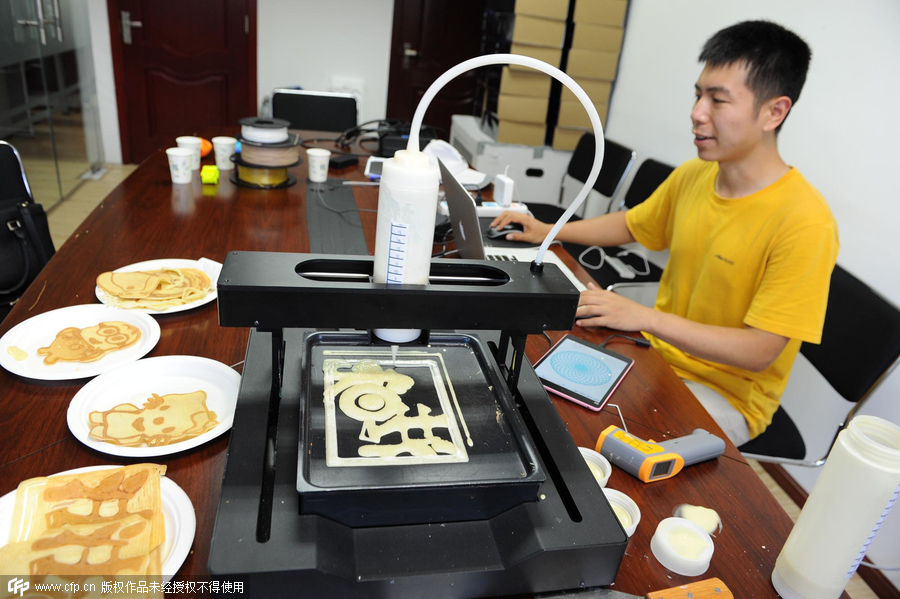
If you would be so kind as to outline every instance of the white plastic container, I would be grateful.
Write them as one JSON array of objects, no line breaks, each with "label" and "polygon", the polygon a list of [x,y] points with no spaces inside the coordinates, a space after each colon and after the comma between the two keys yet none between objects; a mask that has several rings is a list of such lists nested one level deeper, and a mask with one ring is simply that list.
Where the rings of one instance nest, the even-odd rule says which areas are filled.
[{"label": "white plastic container", "polygon": [[591,449],[583,447],[578,448],[598,484],[601,488],[605,487],[610,477],[612,469],[611,465],[607,459],[595,451]]},{"label": "white plastic container", "polygon": [[641,519],[641,513],[636,503],[627,495],[615,489],[604,487],[602,490],[620,523],[629,538],[633,535]]},{"label": "white plastic container", "polygon": [[900,427],[883,419],[872,416],[857,416],[839,435],[815,486],[777,559],[771,578],[776,591],[785,599],[826,599],[839,597],[863,558],[872,540],[900,494]]},{"label": "white plastic container", "polygon": [[651,550],[654,556],[664,567],[678,574],[685,576],[698,576],[703,574],[708,570],[714,550],[714,544],[708,533],[696,523],[682,518],[672,517],[661,520],[651,540]]},{"label": "white plastic container", "polygon": [[[374,283],[424,285],[428,284],[438,197],[439,171],[424,153],[398,150],[392,159],[384,162],[380,184],[374,262]],[[375,334],[380,338],[393,343],[404,343],[416,339],[421,331],[417,329],[375,329]]]}]

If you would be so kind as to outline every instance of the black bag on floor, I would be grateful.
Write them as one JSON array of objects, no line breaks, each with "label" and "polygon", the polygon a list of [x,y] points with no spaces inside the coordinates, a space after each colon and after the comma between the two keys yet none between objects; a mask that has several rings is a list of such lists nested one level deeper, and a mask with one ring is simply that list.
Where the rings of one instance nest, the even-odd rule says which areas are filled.
[{"label": "black bag on floor", "polygon": [[41,205],[25,200],[20,201],[4,202],[0,205],[0,322],[4,318],[55,252],[48,225],[47,217]]}]

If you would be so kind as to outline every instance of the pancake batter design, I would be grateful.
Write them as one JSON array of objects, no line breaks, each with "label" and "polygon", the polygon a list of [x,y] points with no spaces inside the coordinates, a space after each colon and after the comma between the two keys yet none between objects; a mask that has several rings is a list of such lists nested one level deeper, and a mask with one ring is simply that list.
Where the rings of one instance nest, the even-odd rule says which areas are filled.
[{"label": "pancake batter design", "polygon": [[141,408],[129,403],[120,404],[109,410],[91,412],[89,416],[90,436],[101,441],[121,446],[133,447],[148,446],[152,447],[169,445],[191,439],[204,433],[218,425],[216,413],[208,409],[206,403],[207,395],[205,391],[199,390],[191,393],[159,395],[154,393]]},{"label": "pancake batter design", "polygon": [[121,321],[100,322],[94,326],[82,329],[71,327],[64,329],[57,334],[53,342],[47,347],[42,347],[37,350],[38,355],[44,356],[44,364],[53,365],[61,361],[87,363],[99,360],[109,353],[133,346],[141,337],[141,331],[137,327]]},{"label": "pancake batter design", "polygon": [[161,574],[161,552],[166,538],[160,491],[160,477],[166,467],[149,464],[140,464],[121,468],[52,477],[30,479],[20,483],[17,493],[9,544],[0,549],[0,571],[27,574],[39,580],[51,576],[68,581],[72,577],[130,575],[157,577]]},{"label": "pancake batter design", "polygon": [[[461,462],[466,462],[468,458],[446,389],[435,360],[416,355],[416,359],[386,360],[360,359],[354,360],[328,359],[324,360],[326,424],[326,465],[331,466],[364,466]],[[431,372],[443,412],[433,414],[434,409],[425,404],[404,401],[403,394],[413,396],[414,379],[391,368],[382,368],[388,364],[405,367],[428,368]],[[347,417],[362,423],[358,439],[363,443],[355,450],[359,457],[339,456],[336,406]]]}]

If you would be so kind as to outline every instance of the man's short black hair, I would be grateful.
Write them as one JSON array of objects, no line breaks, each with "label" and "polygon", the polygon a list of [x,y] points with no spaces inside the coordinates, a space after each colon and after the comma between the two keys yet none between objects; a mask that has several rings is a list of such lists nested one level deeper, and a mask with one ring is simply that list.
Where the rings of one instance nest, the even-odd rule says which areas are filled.
[{"label": "man's short black hair", "polygon": [[702,49],[699,60],[712,67],[728,66],[737,63],[746,63],[748,71],[746,85],[755,94],[757,110],[767,100],[783,95],[789,97],[795,105],[805,82],[811,56],[811,49],[798,35],[777,24],[766,21],[745,21],[721,30],[708,40]]}]

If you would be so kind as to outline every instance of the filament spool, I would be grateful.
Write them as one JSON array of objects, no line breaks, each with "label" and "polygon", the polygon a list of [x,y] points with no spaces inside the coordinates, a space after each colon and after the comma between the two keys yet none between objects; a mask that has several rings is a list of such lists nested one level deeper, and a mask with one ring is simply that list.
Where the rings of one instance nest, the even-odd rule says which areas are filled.
[{"label": "filament spool", "polygon": [[242,145],[241,156],[242,161],[248,165],[264,167],[289,167],[297,164],[299,160],[299,152],[300,136],[291,133],[285,141],[277,143],[262,143],[246,139],[242,135],[238,137]]},{"label": "filament spool", "polygon": [[262,143],[281,143],[289,139],[288,128],[291,123],[282,119],[253,117],[248,117],[238,120],[242,127],[241,136],[245,139],[253,142]]}]

